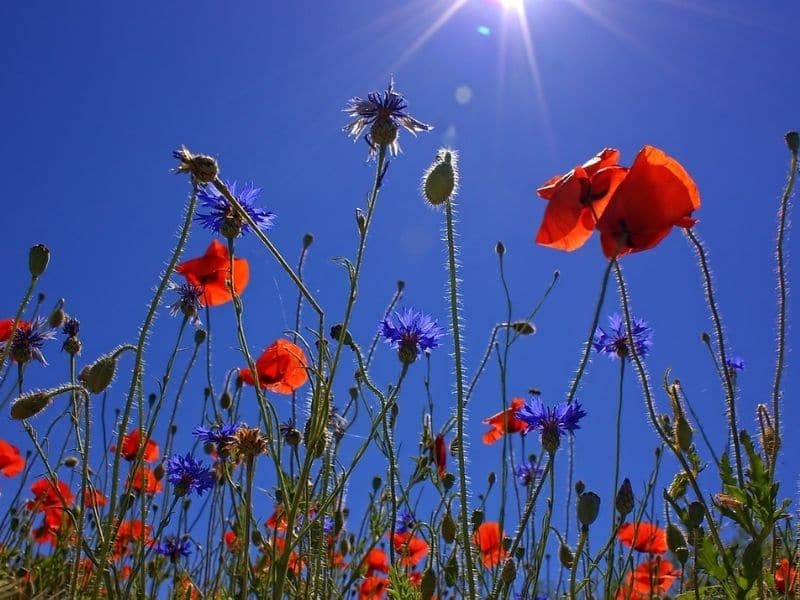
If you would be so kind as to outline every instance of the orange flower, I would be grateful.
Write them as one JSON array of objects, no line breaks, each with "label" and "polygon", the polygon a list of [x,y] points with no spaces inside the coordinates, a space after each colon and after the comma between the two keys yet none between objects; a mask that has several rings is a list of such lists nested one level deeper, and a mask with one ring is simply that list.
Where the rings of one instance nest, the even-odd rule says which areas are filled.
[{"label": "orange flower", "polygon": [[473,541],[481,552],[483,564],[488,568],[494,567],[505,557],[506,552],[502,545],[502,534],[498,522],[484,522],[478,528],[473,537]]},{"label": "orange flower", "polygon": [[[14,319],[2,319],[0,322],[0,342],[3,342],[7,340],[11,337],[12,328]],[[17,327],[19,329],[25,329],[30,328],[30,322],[19,320]]]},{"label": "orange flower", "polygon": [[491,429],[483,434],[483,443],[488,445],[496,442],[506,433],[513,433],[522,432],[526,430],[528,426],[526,422],[516,418],[516,411],[524,406],[524,400],[518,398],[514,398],[509,408],[490,417],[484,420],[483,423],[490,425]]},{"label": "orange flower", "polygon": [[367,568],[367,576],[372,575],[375,571],[379,571],[383,573],[388,573],[389,569],[388,558],[385,552],[378,548],[372,548],[365,557],[363,563]]},{"label": "orange flower", "polygon": [[616,600],[650,600],[654,597],[660,597],[668,591],[675,579],[680,576],[680,571],[673,569],[673,565],[668,561],[657,558],[638,565],[634,571],[630,572],[616,594]]},{"label": "orange flower", "polygon": [[775,589],[782,594],[787,594],[794,597],[798,588],[798,583],[800,579],[800,573],[793,568],[791,563],[787,558],[783,558],[780,562],[774,574]]},{"label": "orange flower", "polygon": [[640,552],[646,552],[652,554],[664,554],[668,549],[665,530],[646,522],[641,522],[637,524],[631,523],[624,523],[620,528],[617,536],[620,542]]},{"label": "orange flower", "polygon": [[285,531],[287,526],[287,516],[284,509],[281,504],[276,504],[274,508],[273,514],[269,517],[265,523],[265,527],[277,531]]},{"label": "orange flower", "polygon": [[601,243],[605,257],[610,258],[653,248],[676,226],[690,228],[696,221],[689,216],[700,207],[700,197],[695,183],[679,162],[655,147],[645,146],[639,153],[622,181],[613,193],[604,212],[599,217],[597,228],[601,235]]},{"label": "orange flower", "polygon": [[12,477],[18,475],[25,468],[25,460],[20,453],[19,449],[14,445],[0,439],[0,472],[7,477]]},{"label": "orange flower", "polygon": [[574,250],[582,246],[591,235],[595,227],[595,218],[602,214],[612,194],[625,176],[625,168],[617,165],[619,150],[606,148],[581,166],[575,168],[566,174],[552,178],[536,191],[540,196],[548,201],[543,220],[536,237],[537,244],[568,251]]},{"label": "orange flower", "polygon": [[163,487],[162,482],[157,478],[152,470],[144,466],[140,466],[131,474],[132,484],[132,489],[133,489],[140,493],[153,494],[162,491]]},{"label": "orange flower", "polygon": [[[121,455],[125,459],[129,461],[134,461],[142,445],[144,445],[143,458],[143,462],[152,462],[158,459],[160,455],[158,444],[148,438],[142,439],[143,433],[140,429],[136,429],[125,435],[123,439]],[[110,447],[110,452],[116,452],[117,447],[115,444]]]},{"label": "orange flower", "polygon": [[[58,480],[55,487],[49,479],[42,479],[35,482],[31,485],[31,491],[34,495],[34,499],[26,503],[26,508],[34,512],[46,512],[50,509],[63,509],[64,503],[71,504],[74,497],[68,485],[65,482]],[[61,496],[65,500],[62,504]]]},{"label": "orange flower", "polygon": [[395,551],[400,554],[400,564],[404,566],[416,566],[428,553],[429,547],[426,541],[422,537],[414,536],[409,532],[394,534],[393,541]]},{"label": "orange flower", "polygon": [[[229,290],[228,281],[230,277],[230,257],[227,247],[218,240],[213,240],[204,256],[186,261],[177,266],[176,272],[186,277],[188,282],[204,290],[200,299],[201,303],[207,306],[217,306],[232,301],[233,297]],[[233,271],[234,287],[237,294],[241,294],[249,280],[249,264],[245,258],[234,258]]]},{"label": "orange flower", "polygon": [[39,544],[49,543],[54,546],[57,544],[58,536],[62,526],[64,513],[63,509],[59,507],[50,507],[44,510],[44,518],[40,526],[32,529],[31,534],[34,541]]},{"label": "orange flower", "polygon": [[383,599],[389,583],[386,578],[375,576],[367,576],[364,580],[359,588],[359,600],[378,600]]},{"label": "orange flower", "polygon": [[130,545],[139,543],[146,544],[150,541],[150,535],[151,527],[143,524],[141,520],[128,520],[122,522],[119,528],[117,537],[114,543],[114,555],[115,559],[119,559],[125,556],[130,549]]},{"label": "orange flower", "polygon": [[[260,387],[281,394],[290,394],[305,384],[308,380],[306,356],[301,348],[293,343],[281,338],[268,347],[255,363]],[[239,374],[242,380],[249,385],[254,385],[254,378],[249,368],[240,368]]]}]

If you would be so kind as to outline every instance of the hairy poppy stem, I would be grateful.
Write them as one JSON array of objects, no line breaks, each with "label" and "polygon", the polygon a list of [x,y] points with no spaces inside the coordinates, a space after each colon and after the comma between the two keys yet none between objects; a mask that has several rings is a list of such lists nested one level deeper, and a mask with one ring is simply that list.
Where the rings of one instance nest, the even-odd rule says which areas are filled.
[{"label": "hairy poppy stem", "polygon": [[741,453],[741,446],[736,414],[735,389],[728,362],[725,339],[712,281],[708,259],[703,245],[692,228],[688,228],[683,231],[695,247],[704,281],[704,287],[708,304],[714,325],[721,367],[722,381],[726,396],[727,413],[729,421],[729,428],[733,444],[738,486],[744,488],[744,474]]},{"label": "hairy poppy stem", "polygon": [[768,463],[771,478],[774,479],[777,457],[780,446],[780,410],[781,382],[785,359],[785,346],[787,314],[787,286],[783,245],[784,246],[788,216],[789,202],[791,198],[798,168],[798,148],[790,146],[791,150],[791,155],[788,180],[782,195],[778,216],[779,222],[776,246],[777,277],[778,281],[777,350],[775,372],[772,393],[772,405],[774,424],[775,440],[772,446]]},{"label": "hairy poppy stem", "polygon": [[[98,600],[101,574],[105,572],[109,553],[121,525],[123,513],[115,514],[119,508],[124,507],[124,503],[120,502],[120,507],[117,506],[117,496],[119,485],[119,475],[123,445],[121,441],[126,433],[134,400],[141,387],[144,366],[143,357],[145,344],[158,307],[187,241],[196,205],[198,187],[194,182],[177,243],[148,309],[145,319],[140,329],[131,381],[122,417],[119,424],[117,449],[114,456],[109,503],[108,519],[104,528],[105,538],[102,542],[98,558],[99,565],[93,578],[91,593],[92,600]],[[137,453],[137,462],[141,459],[146,445],[142,445]],[[139,410],[140,416],[144,412]]]},{"label": "hairy poppy stem", "polygon": [[[616,450],[615,448],[615,467],[612,494],[616,495],[619,488],[619,475],[620,465],[621,443],[622,410],[623,406],[623,388],[626,358],[620,356],[620,366],[618,384],[618,398],[615,437]],[[613,569],[615,550],[613,542],[610,547],[609,557],[607,562],[608,566],[605,579],[605,590],[610,589],[611,581],[613,574]],[[616,502],[611,502],[611,518],[610,522],[613,540],[614,533],[618,528],[616,522]],[[634,345],[632,341],[629,345]]]},{"label": "hairy poppy stem", "polygon": [[[251,534],[250,529],[252,517],[252,500],[254,479],[255,463],[255,457],[249,454],[246,459],[245,468],[245,477],[244,514],[242,530],[242,546],[240,558],[241,565],[240,582],[240,591],[239,596],[240,600],[247,600],[249,593],[250,557],[249,555]],[[290,527],[287,523],[287,532]]]},{"label": "hairy poppy stem", "polygon": [[449,294],[454,352],[456,404],[456,434],[459,442],[457,455],[460,504],[460,529],[465,556],[467,584],[470,598],[476,598],[475,571],[472,548],[469,531],[468,508],[469,497],[467,483],[465,449],[465,405],[464,372],[462,358],[461,331],[459,312],[459,296],[453,212],[453,199],[449,198],[445,203],[449,282]]},{"label": "hairy poppy stem", "polygon": [[574,554],[570,572],[569,587],[570,591],[569,598],[572,600],[577,600],[577,594],[576,581],[579,559],[582,553],[588,538],[588,526],[582,526],[580,531],[578,543]]}]

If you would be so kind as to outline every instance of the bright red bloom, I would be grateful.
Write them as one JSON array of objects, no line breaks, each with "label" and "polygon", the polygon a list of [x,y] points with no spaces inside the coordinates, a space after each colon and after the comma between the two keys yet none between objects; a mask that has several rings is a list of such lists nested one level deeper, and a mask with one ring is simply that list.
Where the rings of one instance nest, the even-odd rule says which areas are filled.
[{"label": "bright red bloom", "polygon": [[[175,268],[176,272],[186,277],[187,281],[204,290],[200,300],[202,304],[208,306],[217,306],[232,301],[233,297],[229,289],[228,281],[230,277],[230,257],[227,247],[218,240],[214,240],[203,256],[183,262]],[[237,294],[241,294],[249,280],[249,264],[247,260],[242,258],[234,258],[233,270],[234,288]]]},{"label": "bright red bloom", "polygon": [[524,400],[518,398],[514,398],[509,408],[490,417],[483,420],[483,423],[490,425],[491,429],[483,434],[483,443],[488,445],[496,442],[506,433],[516,433],[526,431],[529,425],[524,421],[516,417],[516,412],[524,406]]},{"label": "bright red bloom", "polygon": [[146,544],[151,541],[150,536],[151,526],[143,524],[141,520],[128,520],[122,522],[119,528],[117,537],[114,543],[114,558],[119,559],[125,556],[130,550],[132,545],[140,543]]},{"label": "bright red bloom", "polygon": [[473,537],[473,541],[480,551],[483,563],[485,567],[490,568],[495,566],[505,557],[506,552],[502,545],[502,534],[498,522],[484,522],[478,528]]},{"label": "bright red bloom", "polygon": [[229,551],[233,553],[238,551],[238,539],[236,533],[233,531],[227,531],[224,535],[224,542],[226,547]]},{"label": "bright red bloom", "polygon": [[689,228],[696,222],[690,215],[700,207],[700,197],[696,184],[680,163],[657,148],[645,145],[639,153],[622,181],[613,193],[604,212],[599,217],[597,228],[601,235],[601,243],[605,257],[610,258],[653,248],[676,226]]},{"label": "bright red bloom", "polygon": [[[63,509],[64,504],[70,505],[73,501],[74,497],[68,485],[65,482],[58,480],[55,487],[49,479],[42,479],[35,482],[31,485],[31,491],[34,495],[34,499],[27,502],[25,507],[29,510],[36,512],[46,512],[50,509]],[[61,497],[63,497],[64,502],[62,503]]]},{"label": "bright red bloom", "polygon": [[[12,328],[14,321],[14,319],[2,319],[0,322],[0,342],[4,342],[8,340],[11,336]],[[25,329],[30,328],[30,322],[19,320],[17,327],[19,329]]]},{"label": "bright red bloom", "polygon": [[34,541],[39,544],[49,543],[54,546],[57,544],[58,535],[63,524],[63,520],[64,512],[62,508],[58,507],[51,507],[44,510],[44,517],[42,523],[39,527],[32,529],[31,534]]},{"label": "bright red bloom", "polygon": [[107,505],[107,500],[105,496],[99,491],[95,489],[94,491],[87,488],[84,492],[84,498],[83,502],[85,507],[98,507]]},{"label": "bright red bloom", "polygon": [[384,551],[378,548],[372,548],[365,557],[363,563],[367,568],[367,576],[372,575],[375,571],[379,571],[383,573],[388,573],[389,569],[388,557]]},{"label": "bright red bloom", "polygon": [[416,566],[428,553],[429,547],[426,541],[422,537],[414,536],[409,532],[394,534],[393,541],[395,551],[400,554],[400,564],[404,566]]},{"label": "bright red bloom", "polygon": [[797,591],[800,586],[800,572],[794,569],[791,562],[787,558],[783,558],[780,562],[774,574],[775,589],[782,594],[788,594],[793,597],[795,596]]},{"label": "bright red bloom", "polygon": [[620,542],[640,552],[644,552],[652,554],[662,554],[666,553],[668,549],[665,530],[646,522],[641,522],[637,524],[631,523],[625,523],[621,526],[617,535]]},{"label": "bright red bloom", "polygon": [[612,194],[625,176],[625,168],[618,166],[619,150],[606,148],[581,166],[575,168],[566,174],[553,177],[537,190],[538,195],[548,201],[542,223],[535,239],[538,244],[568,251],[574,250],[582,246],[591,235],[595,227],[595,218],[602,214]]},{"label": "bright red bloom", "polygon": [[623,583],[617,591],[616,600],[650,600],[654,597],[659,598],[668,591],[675,579],[680,576],[680,571],[673,569],[673,565],[668,561],[657,558],[645,562],[637,566],[635,570],[628,573]]},{"label": "bright red bloom", "polygon": [[12,477],[21,473],[25,466],[25,460],[16,446],[0,439],[0,472],[7,477]]},{"label": "bright red bloom", "polygon": [[388,579],[376,576],[367,576],[364,580],[359,588],[359,600],[380,600],[384,597],[389,584]]},{"label": "bright red bloom", "polygon": [[285,531],[287,526],[287,516],[282,505],[276,503],[273,514],[269,517],[265,523],[266,528],[277,531]]},{"label": "bright red bloom", "polygon": [[157,478],[152,470],[144,466],[140,466],[131,474],[132,488],[133,489],[140,493],[154,494],[163,490],[163,483]]},{"label": "bright red bloom", "polygon": [[446,461],[447,445],[442,434],[437,434],[434,441],[434,451],[435,463],[437,466],[437,470],[439,478],[443,478],[446,472]]},{"label": "bright red bloom", "polygon": [[[160,454],[158,444],[154,441],[147,438],[143,439],[143,432],[139,429],[135,429],[124,436],[122,446],[121,456],[128,461],[134,461],[142,445],[144,445],[143,458],[143,462],[152,462],[159,459]],[[114,443],[110,448],[110,452],[116,452],[117,447]]]},{"label": "bright red bloom", "polygon": [[[285,394],[290,394],[305,384],[308,380],[306,356],[301,348],[293,343],[281,338],[268,347],[255,363],[260,387],[276,393]],[[249,368],[240,368],[239,374],[242,380],[249,385],[254,385],[254,378]]]}]

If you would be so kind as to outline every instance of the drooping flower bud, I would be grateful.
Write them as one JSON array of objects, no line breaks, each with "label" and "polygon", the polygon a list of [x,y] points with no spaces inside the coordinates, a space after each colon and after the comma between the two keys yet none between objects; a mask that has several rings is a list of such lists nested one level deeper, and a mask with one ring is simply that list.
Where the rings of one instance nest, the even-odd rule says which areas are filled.
[{"label": "drooping flower bud", "polygon": [[443,518],[441,524],[441,532],[444,541],[449,544],[454,541],[456,533],[456,522],[448,509]]}]

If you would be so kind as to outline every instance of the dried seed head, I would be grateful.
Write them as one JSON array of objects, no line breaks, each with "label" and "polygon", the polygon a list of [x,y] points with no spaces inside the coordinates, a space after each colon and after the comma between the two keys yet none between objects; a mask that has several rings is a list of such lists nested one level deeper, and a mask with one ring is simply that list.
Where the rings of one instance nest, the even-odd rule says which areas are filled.
[{"label": "dried seed head", "polygon": [[184,173],[190,174],[194,182],[201,184],[207,184],[212,182],[218,177],[219,171],[217,161],[213,157],[205,155],[193,155],[184,145],[180,149],[173,152],[173,156],[180,161],[178,167],[175,168],[175,174]]}]

